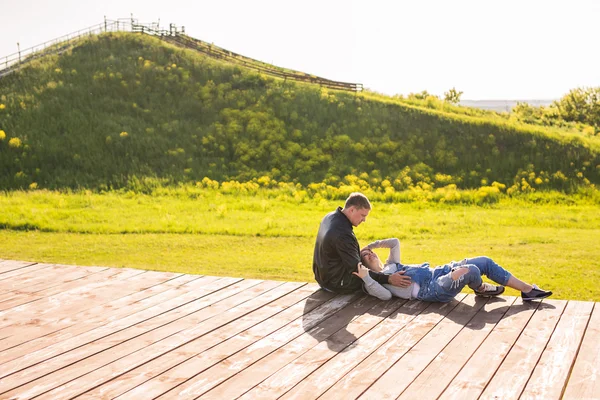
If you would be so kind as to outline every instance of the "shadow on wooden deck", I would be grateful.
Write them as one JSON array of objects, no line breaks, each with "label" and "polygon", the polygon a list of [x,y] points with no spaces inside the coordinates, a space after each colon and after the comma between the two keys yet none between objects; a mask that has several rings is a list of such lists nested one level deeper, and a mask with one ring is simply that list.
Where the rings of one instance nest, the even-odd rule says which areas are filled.
[{"label": "shadow on wooden deck", "polygon": [[223,398],[373,399],[390,398],[413,399],[455,398],[459,399],[600,398],[600,348],[599,343],[600,316],[596,303],[547,299],[542,302],[525,303],[509,295],[487,300],[464,292],[448,304],[393,299],[386,302],[360,294],[336,295],[322,291],[314,284],[189,275],[116,268],[66,266],[0,260],[0,398],[94,399],[103,398]]}]

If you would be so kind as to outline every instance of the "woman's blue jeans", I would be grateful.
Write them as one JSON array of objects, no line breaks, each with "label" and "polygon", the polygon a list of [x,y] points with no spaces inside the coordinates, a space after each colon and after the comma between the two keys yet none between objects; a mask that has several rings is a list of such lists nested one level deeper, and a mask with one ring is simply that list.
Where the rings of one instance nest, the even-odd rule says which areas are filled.
[{"label": "woman's blue jeans", "polygon": [[[420,300],[426,301],[449,302],[467,285],[474,290],[478,288],[482,285],[482,275],[486,276],[491,280],[501,285],[506,285],[512,274],[500,266],[489,257],[482,256],[478,257],[465,259],[459,262],[452,262],[443,266],[438,267],[433,270],[433,277],[426,290],[421,289],[418,296]],[[466,268],[470,271],[454,281],[450,275],[453,271],[460,268]]]}]

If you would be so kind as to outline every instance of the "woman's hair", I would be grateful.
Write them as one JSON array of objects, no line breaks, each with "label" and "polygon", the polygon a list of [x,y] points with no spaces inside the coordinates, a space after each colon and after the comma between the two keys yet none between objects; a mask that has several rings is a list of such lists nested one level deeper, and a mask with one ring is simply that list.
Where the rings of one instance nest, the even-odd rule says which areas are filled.
[{"label": "woman's hair", "polygon": [[368,199],[364,194],[357,192],[352,192],[346,200],[344,208],[347,209],[353,206],[358,209],[366,209],[371,210],[371,205]]},{"label": "woman's hair", "polygon": [[367,264],[367,262],[366,258],[362,255],[360,257],[361,263],[369,268]]}]

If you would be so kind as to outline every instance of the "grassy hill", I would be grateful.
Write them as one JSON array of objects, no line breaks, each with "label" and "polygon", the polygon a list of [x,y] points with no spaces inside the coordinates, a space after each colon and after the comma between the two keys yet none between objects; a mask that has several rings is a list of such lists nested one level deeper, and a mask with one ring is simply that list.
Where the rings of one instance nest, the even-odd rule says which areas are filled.
[{"label": "grassy hill", "polygon": [[519,190],[556,189],[567,191],[600,183],[600,141],[576,133],[514,123],[499,114],[427,100],[416,102],[374,94],[331,91],[314,85],[286,81],[262,75],[249,69],[209,58],[193,51],[178,48],[152,37],[129,33],[109,33],[85,39],[65,54],[37,59],[21,70],[0,79],[0,189],[28,188],[120,188],[151,177],[164,183],[200,181],[206,176],[218,181],[235,180],[246,181],[265,176],[281,181],[302,183],[321,182],[337,185],[350,175],[399,190],[415,187],[430,188],[454,184],[463,189],[484,186],[496,181]]}]

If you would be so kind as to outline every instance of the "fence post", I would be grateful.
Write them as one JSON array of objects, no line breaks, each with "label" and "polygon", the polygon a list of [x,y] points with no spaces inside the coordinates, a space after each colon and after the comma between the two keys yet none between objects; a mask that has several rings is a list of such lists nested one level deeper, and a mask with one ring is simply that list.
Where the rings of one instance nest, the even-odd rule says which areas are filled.
[{"label": "fence post", "polygon": [[17,42],[18,52],[19,64],[21,63],[21,59],[20,44],[21,43]]},{"label": "fence post", "polygon": [[104,17],[104,32],[108,31],[107,30],[107,27],[106,14]]}]

